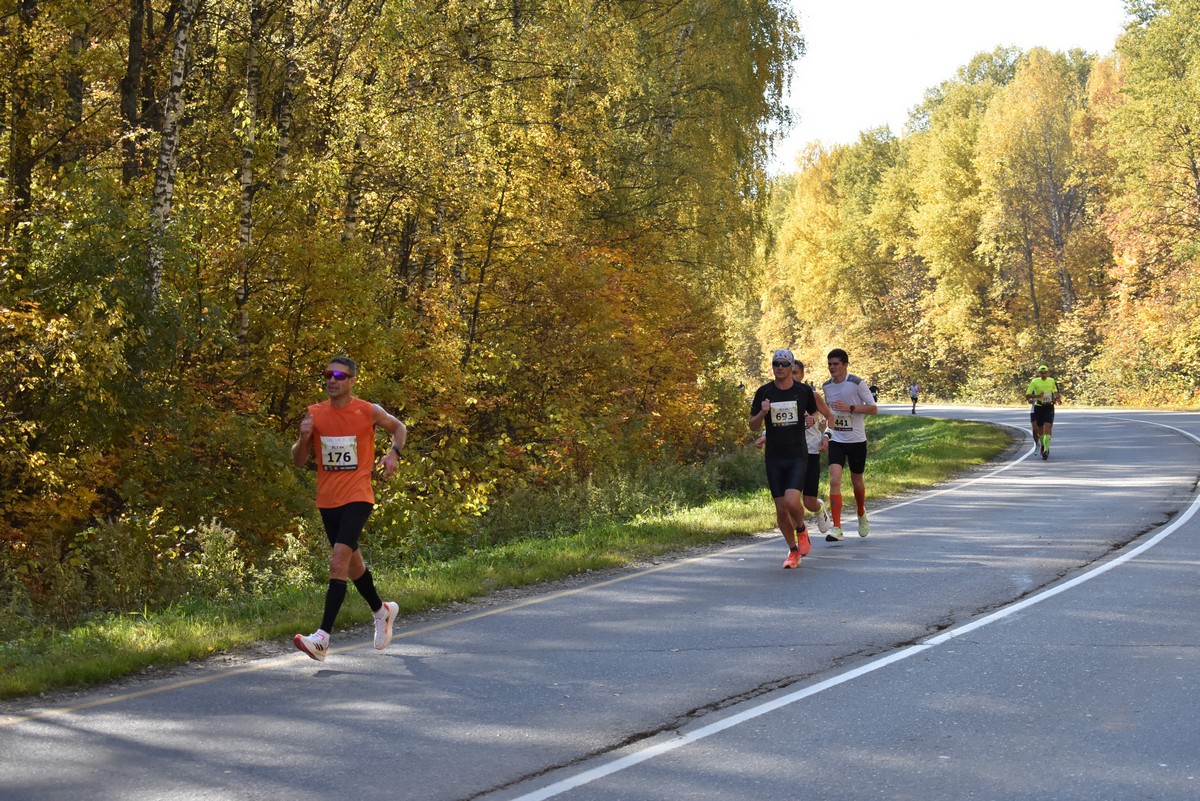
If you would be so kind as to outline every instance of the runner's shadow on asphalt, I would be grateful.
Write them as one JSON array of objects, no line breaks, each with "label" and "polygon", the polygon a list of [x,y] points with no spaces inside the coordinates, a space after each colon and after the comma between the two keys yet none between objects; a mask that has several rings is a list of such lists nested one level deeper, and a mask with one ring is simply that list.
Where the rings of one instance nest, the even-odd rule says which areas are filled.
[{"label": "runner's shadow on asphalt", "polygon": [[[360,677],[373,677],[377,678],[380,674],[378,669],[366,670],[338,669],[324,667],[316,670],[312,675],[316,678],[332,678],[341,676]],[[399,661],[399,668],[404,671],[407,677],[408,665],[404,654],[385,654],[378,657]],[[396,665],[389,665],[389,669],[395,669]]]}]

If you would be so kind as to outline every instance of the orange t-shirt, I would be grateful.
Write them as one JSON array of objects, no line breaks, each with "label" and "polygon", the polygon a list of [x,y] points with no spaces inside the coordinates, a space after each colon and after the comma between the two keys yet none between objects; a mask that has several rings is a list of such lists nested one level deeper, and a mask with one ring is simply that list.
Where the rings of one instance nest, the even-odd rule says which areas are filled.
[{"label": "orange t-shirt", "polygon": [[353,502],[365,501],[373,504],[375,500],[371,479],[374,466],[375,446],[374,405],[353,396],[345,407],[335,408],[329,400],[307,407],[313,421],[313,448],[318,461],[316,504],[318,508],[333,508]]}]

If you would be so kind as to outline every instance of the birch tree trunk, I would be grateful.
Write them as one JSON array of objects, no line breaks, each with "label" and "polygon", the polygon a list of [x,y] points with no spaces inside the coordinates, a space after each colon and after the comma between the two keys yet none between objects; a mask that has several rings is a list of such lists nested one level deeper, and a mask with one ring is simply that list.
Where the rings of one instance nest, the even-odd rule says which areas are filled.
[{"label": "birch tree trunk", "polygon": [[343,221],[342,242],[349,242],[357,237],[357,227],[363,191],[362,187],[366,166],[366,148],[369,141],[365,127],[368,123],[367,119],[372,109],[371,95],[376,78],[373,70],[362,78],[361,90],[363,99],[361,113],[364,118],[358,121],[360,129],[356,136],[353,151],[353,161],[348,174],[347,181]]},{"label": "birch tree trunk", "polygon": [[151,306],[156,307],[160,300],[165,254],[165,242],[170,218],[177,162],[179,135],[179,123],[183,108],[184,98],[183,90],[188,42],[195,15],[197,0],[181,0],[172,56],[172,70],[164,109],[161,140],[155,174],[149,232],[146,278],[146,294]]},{"label": "birch tree trunk", "polygon": [[346,196],[343,219],[342,242],[348,242],[354,239],[357,233],[358,214],[362,196],[361,186],[364,167],[364,149],[367,135],[363,132],[359,132],[356,137],[353,153],[353,162],[347,179]]},{"label": "birch tree trunk", "polygon": [[664,142],[669,142],[673,136],[677,113],[677,100],[682,90],[683,80],[683,73],[687,42],[692,39],[695,26],[695,22],[690,22],[679,30],[675,46],[672,73],[672,81],[668,114],[662,125],[662,129]]},{"label": "birch tree trunk", "polygon": [[291,4],[285,3],[282,31],[285,66],[284,80],[280,94],[278,117],[278,133],[275,162],[276,179],[282,186],[290,180],[291,148],[291,139],[294,122],[294,100],[297,87],[300,81],[300,71],[296,55],[295,14]]},{"label": "birch tree trunk", "polygon": [[253,206],[256,189],[254,168],[261,75],[259,46],[262,34],[264,12],[262,0],[250,0],[250,29],[246,53],[245,116],[243,134],[240,182],[239,251],[237,285],[235,296],[237,339],[243,346],[249,331],[249,315],[246,307],[250,293],[250,274],[251,250],[253,243]]},{"label": "birch tree trunk", "polygon": [[28,215],[32,199],[32,179],[34,162],[31,106],[33,94],[33,27],[38,14],[37,0],[20,0],[16,10],[16,34],[12,43],[14,70],[11,84],[8,167],[8,192],[12,210],[5,218],[5,239],[13,243],[18,266],[25,261],[27,245],[23,243],[24,237],[19,235],[20,224]]}]

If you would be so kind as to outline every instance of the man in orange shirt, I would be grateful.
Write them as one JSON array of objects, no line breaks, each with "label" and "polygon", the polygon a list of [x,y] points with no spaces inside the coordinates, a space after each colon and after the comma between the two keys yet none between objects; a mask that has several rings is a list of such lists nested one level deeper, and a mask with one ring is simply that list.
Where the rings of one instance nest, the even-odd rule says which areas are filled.
[{"label": "man in orange shirt", "polygon": [[357,369],[354,360],[341,356],[331,359],[324,373],[327,401],[309,406],[299,428],[299,437],[291,450],[294,465],[302,468],[314,452],[317,457],[317,503],[332,550],[323,618],[319,629],[311,635],[295,635],[294,646],[316,660],[325,661],[334,622],[346,595],[348,581],[352,581],[373,611],[375,623],[374,648],[383,649],[391,641],[393,625],[398,612],[398,603],[381,601],[370,571],[362,559],[358,540],[375,501],[370,475],[375,465],[375,427],[382,428],[391,434],[392,446],[378,462],[386,480],[397,470],[399,454],[406,441],[406,426],[380,406],[352,396]]}]

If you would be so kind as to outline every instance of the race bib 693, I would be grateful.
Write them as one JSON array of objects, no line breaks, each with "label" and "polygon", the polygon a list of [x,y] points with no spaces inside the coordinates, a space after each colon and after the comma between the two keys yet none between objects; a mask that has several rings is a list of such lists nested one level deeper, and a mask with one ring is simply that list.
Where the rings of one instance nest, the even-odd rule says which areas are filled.
[{"label": "race bib 693", "polygon": [[800,421],[798,403],[795,401],[782,401],[772,403],[769,410],[772,424],[778,426],[797,425]]}]

